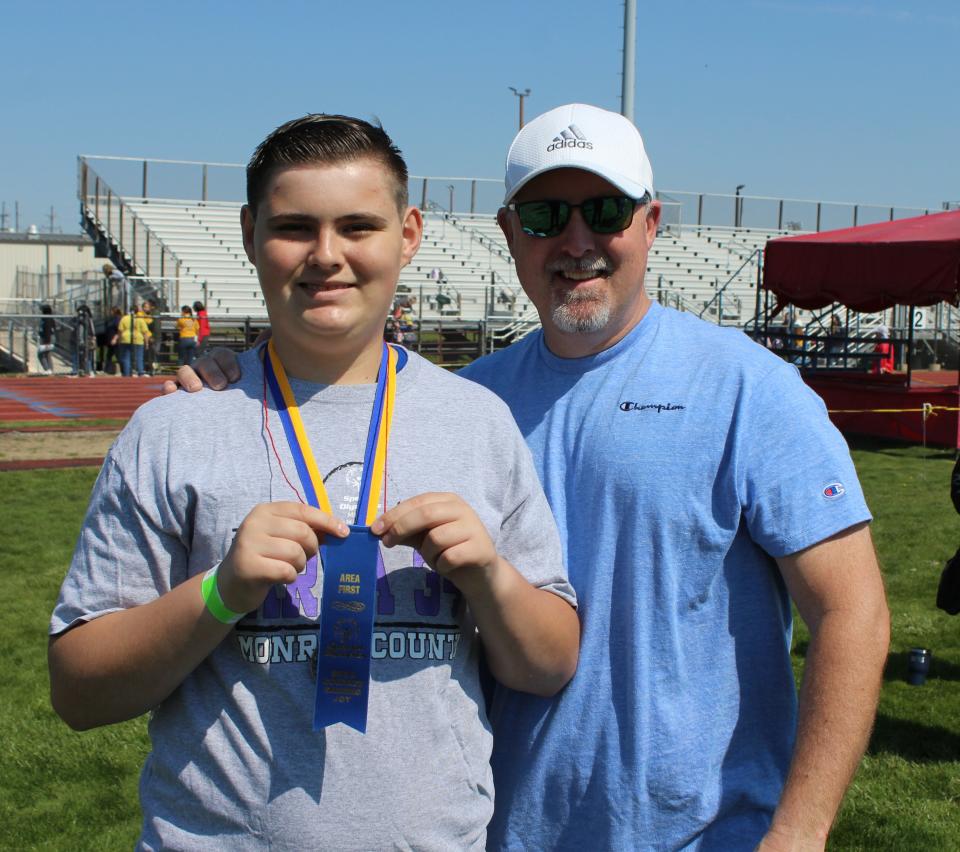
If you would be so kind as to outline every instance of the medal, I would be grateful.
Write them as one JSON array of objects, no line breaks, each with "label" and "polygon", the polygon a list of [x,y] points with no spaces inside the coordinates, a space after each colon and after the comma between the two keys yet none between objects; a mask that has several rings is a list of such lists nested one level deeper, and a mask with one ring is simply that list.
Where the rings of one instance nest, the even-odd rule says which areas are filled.
[{"label": "medal", "polygon": [[[324,573],[319,632],[313,726],[316,731],[340,721],[364,734],[368,707],[371,651],[376,593],[379,539],[370,532],[369,525],[378,515],[378,498],[384,485],[388,446],[396,389],[396,374],[407,353],[384,344],[364,454],[360,493],[355,520],[346,539],[327,538],[320,550]],[[264,353],[264,372],[308,503],[332,515],[331,503],[318,470],[290,383],[271,339]]]}]

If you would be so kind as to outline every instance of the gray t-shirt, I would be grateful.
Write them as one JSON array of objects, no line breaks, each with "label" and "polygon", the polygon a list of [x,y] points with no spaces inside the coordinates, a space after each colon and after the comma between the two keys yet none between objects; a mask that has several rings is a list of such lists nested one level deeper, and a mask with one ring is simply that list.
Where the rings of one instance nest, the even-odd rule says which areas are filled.
[{"label": "gray t-shirt", "polygon": [[[314,562],[294,585],[275,587],[257,612],[244,618],[219,646],[152,714],[149,727],[153,748],[142,773],[140,789],[144,818],[141,849],[482,849],[493,805],[490,728],[481,696],[474,625],[455,587],[428,568],[412,548],[380,548],[384,571],[378,585],[367,734],[336,725],[314,734],[311,727],[314,690],[313,657],[323,572]],[[223,559],[241,521],[257,503],[297,499],[292,487],[302,491],[279,417],[271,404],[264,424],[264,380],[257,353],[241,356],[242,380],[224,393],[171,394],[143,405],[113,446],[103,466],[51,624],[52,635],[85,620],[147,602]],[[483,388],[445,372],[412,353],[398,380],[386,480],[387,505],[432,490],[458,493],[479,514],[498,550],[532,583],[572,601],[555,525],[523,440],[503,402]],[[320,386],[293,380],[293,388],[335,512],[352,524],[374,387]]]}]

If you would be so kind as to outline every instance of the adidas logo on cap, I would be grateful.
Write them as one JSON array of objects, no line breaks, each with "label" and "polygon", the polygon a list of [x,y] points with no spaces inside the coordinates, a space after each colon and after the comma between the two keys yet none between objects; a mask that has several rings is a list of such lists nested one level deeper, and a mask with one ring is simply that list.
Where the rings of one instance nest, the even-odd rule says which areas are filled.
[{"label": "adidas logo on cap", "polygon": [[575,124],[571,124],[554,138],[552,142],[546,149],[548,152],[560,149],[570,148],[593,149],[593,144],[587,140],[585,136]]},{"label": "adidas logo on cap", "polygon": [[506,160],[504,204],[510,203],[519,190],[541,174],[557,168],[578,168],[593,172],[631,198],[641,198],[645,192],[652,192],[653,181],[652,170],[639,133],[632,121],[619,114],[586,104],[573,103],[557,107],[534,119],[520,130],[510,147]]}]

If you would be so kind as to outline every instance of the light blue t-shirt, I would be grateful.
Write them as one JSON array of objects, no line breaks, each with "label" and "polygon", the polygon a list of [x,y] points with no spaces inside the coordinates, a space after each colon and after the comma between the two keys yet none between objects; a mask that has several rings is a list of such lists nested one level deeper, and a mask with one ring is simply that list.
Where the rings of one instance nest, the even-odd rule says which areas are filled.
[{"label": "light blue t-shirt", "polygon": [[461,371],[505,399],[528,442],[561,532],[568,569],[580,603],[582,642],[578,673],[561,694],[551,701],[498,687],[492,706],[496,803],[487,848],[512,850],[655,849],[752,850],[768,826],[787,772],[794,741],[797,707],[790,661],[791,617],[789,598],[773,559],[805,548],[870,517],[844,439],[830,423],[821,400],[804,385],[795,369],[735,330],[720,328],[654,304],[639,325],[616,346],[586,359],[561,359],[549,353],[540,332]]}]

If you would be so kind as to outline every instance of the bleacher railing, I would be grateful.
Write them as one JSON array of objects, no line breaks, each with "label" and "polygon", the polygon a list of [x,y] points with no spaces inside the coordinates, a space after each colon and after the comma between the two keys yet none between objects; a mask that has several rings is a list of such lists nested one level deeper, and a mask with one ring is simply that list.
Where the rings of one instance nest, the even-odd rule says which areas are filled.
[{"label": "bleacher railing", "polygon": [[0,314],[0,350],[8,362],[4,367],[19,366],[25,371],[29,371],[33,360],[31,356],[36,350],[37,333],[35,329],[31,327],[28,318],[22,315],[12,315]]},{"label": "bleacher railing", "polygon": [[699,305],[687,297],[684,293],[674,290],[658,286],[654,293],[658,302],[662,305],[671,307],[680,312],[686,312],[697,314],[700,310]]},{"label": "bleacher railing", "polygon": [[[723,284],[718,287],[713,297],[704,304],[703,308],[699,311],[698,316],[702,318],[712,308],[717,317],[717,323],[722,326],[724,317],[724,296],[726,291],[731,284],[739,279],[742,272],[748,267],[753,267],[758,278],[760,274],[762,254],[762,249],[757,249],[751,253],[747,259],[743,261],[736,271],[731,274]],[[736,314],[739,319],[742,312],[742,306],[738,297],[735,297],[736,305]]]},{"label": "bleacher railing", "polygon": [[[93,223],[96,229],[110,244],[111,252],[123,257],[127,264],[138,273],[135,277],[146,285],[139,295],[143,298],[152,298],[156,301],[168,302],[173,292],[163,282],[178,282],[181,276],[181,263],[164,243],[125,202],[126,196],[117,193],[90,165],[87,158],[81,156],[78,160],[78,194],[85,219]],[[171,289],[178,290],[178,284]]]},{"label": "bleacher railing", "polygon": [[656,192],[657,199],[682,208],[682,219],[686,226],[706,226],[769,231],[798,232],[817,232],[930,214],[931,208],[771,197],[716,193],[696,193],[681,191],[666,190]]},{"label": "bleacher railing", "polygon": [[[244,168],[243,164],[86,155],[78,157],[78,192],[87,215],[110,241],[115,251],[123,251],[145,281],[180,281],[184,276],[177,258],[128,206],[127,201],[141,200],[192,199],[187,204],[241,203],[244,199]],[[931,208],[744,195],[737,193],[698,193],[663,189],[655,194],[663,206],[662,230],[677,233],[691,229],[738,229],[745,237],[741,259],[753,256],[755,240],[747,238],[782,233],[819,231],[928,214],[936,211]],[[492,255],[486,303],[498,323],[507,302],[496,303],[499,290],[517,295],[514,317],[503,325],[526,323],[526,317],[521,317],[523,299],[512,272],[512,264],[503,244],[473,226],[476,219],[494,214],[502,202],[503,186],[499,179],[462,177],[410,176],[410,198],[423,209],[438,212],[463,232],[468,243]],[[950,340],[960,337],[953,314],[942,318],[938,312],[936,327]],[[181,303],[175,284],[166,290],[168,305]],[[945,202],[942,209],[955,209],[957,202]],[[726,296],[714,294],[717,303]],[[718,308],[720,318],[727,308]]]},{"label": "bleacher railing", "polygon": [[179,300],[178,285],[189,279],[195,290],[204,293],[203,300],[206,304],[207,282],[188,276],[164,279],[139,276],[128,276],[120,283],[108,278],[99,270],[86,270],[75,272],[60,272],[55,276],[19,269],[15,275],[14,300],[0,300],[9,304],[16,302],[26,306],[23,310],[38,310],[41,304],[49,304],[55,312],[72,315],[81,303],[90,307],[96,321],[105,319],[115,306],[126,312],[133,304],[141,304],[148,299],[153,300],[161,310],[178,310]]},{"label": "bleacher railing", "polygon": [[[515,276],[514,261],[505,244],[492,238],[476,227],[477,214],[452,214],[430,202],[425,211],[436,215],[443,226],[449,225],[467,241],[466,246],[461,242],[465,257],[472,258],[474,245],[489,261],[489,266],[482,274],[497,291],[497,298],[501,303],[523,301],[527,299]],[[495,257],[502,265],[502,269],[506,271],[506,276],[493,266]]]},{"label": "bleacher railing", "polygon": [[50,314],[40,314],[38,301],[27,298],[8,297],[0,299],[0,351],[6,360],[6,367],[20,369],[28,373],[40,371],[41,367],[38,358],[39,330],[41,321],[48,320],[54,323],[52,358],[58,370],[63,371],[68,368],[71,361],[73,342],[74,316],[64,311],[62,303],[52,300],[46,303],[53,305],[54,312]]},{"label": "bleacher railing", "polygon": [[[742,228],[772,231],[820,231],[928,214],[935,209],[888,204],[873,204],[745,195],[733,193],[698,193],[680,190],[659,190],[655,195],[664,205],[664,225],[671,228],[698,226]],[[81,177],[85,172],[97,176],[116,198],[192,199],[207,202],[223,201],[238,203],[245,199],[245,168],[244,164],[82,154],[79,159]],[[492,215],[502,205],[504,181],[494,178],[411,175],[409,181],[410,200],[426,210],[430,206],[452,213]],[[958,202],[944,202],[941,209],[950,209]],[[109,204],[107,192],[100,203]],[[95,185],[86,188],[95,196]],[[81,186],[81,199],[87,194]]]},{"label": "bleacher railing", "polygon": [[65,308],[65,312],[72,313],[78,300],[87,301],[90,297],[104,282],[104,274],[98,270],[65,271],[58,269],[55,273],[41,272],[33,272],[26,269],[18,268],[14,280],[13,296],[18,300],[22,300],[36,306],[44,302],[51,304],[56,311],[59,304]]}]

